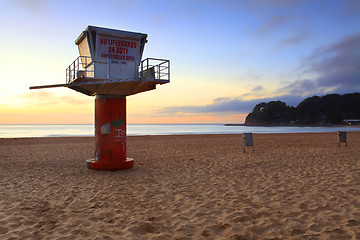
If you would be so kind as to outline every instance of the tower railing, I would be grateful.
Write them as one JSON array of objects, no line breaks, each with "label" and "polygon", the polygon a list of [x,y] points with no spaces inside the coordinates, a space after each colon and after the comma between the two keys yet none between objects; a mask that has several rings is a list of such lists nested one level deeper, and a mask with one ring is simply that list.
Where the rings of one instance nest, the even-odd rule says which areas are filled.
[{"label": "tower railing", "polygon": [[145,80],[151,80],[151,79],[163,81],[170,81],[170,61],[165,59],[149,58],[142,60],[140,67],[140,71],[139,75],[140,79]]},{"label": "tower railing", "polygon": [[[148,58],[141,61],[139,68],[139,73],[138,78],[142,81],[153,81],[170,82],[170,61],[165,59]],[[79,56],[70,64],[66,70],[66,82],[67,84],[79,78],[95,78],[95,63],[104,64],[108,65],[106,77],[110,78],[109,66],[109,61],[106,62],[102,61],[93,61],[91,57],[87,56]]]},{"label": "tower railing", "polygon": [[94,68],[92,58],[89,56],[80,56],[74,60],[69,66],[66,70],[66,83],[69,83],[73,81],[78,78],[82,78],[86,77],[89,78],[94,77]]}]

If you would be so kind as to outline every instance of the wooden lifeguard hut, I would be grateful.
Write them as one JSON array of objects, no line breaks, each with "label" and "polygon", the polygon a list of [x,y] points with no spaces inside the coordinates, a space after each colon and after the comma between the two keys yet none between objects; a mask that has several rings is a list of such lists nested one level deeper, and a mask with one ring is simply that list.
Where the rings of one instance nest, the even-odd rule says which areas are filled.
[{"label": "wooden lifeguard hut", "polygon": [[149,58],[142,60],[142,56],[147,39],[147,34],[112,29],[92,26],[88,26],[75,41],[79,51],[79,56],[69,66],[66,70],[66,84],[60,84],[37,86],[30,87],[30,89],[37,89],[59,87],[67,87],[74,90],[89,96],[95,96],[95,137],[96,149],[94,158],[86,161],[88,168],[98,170],[115,170],[132,168],[135,160],[126,156],[126,96],[155,89],[158,84],[170,83],[170,61],[165,59]]}]

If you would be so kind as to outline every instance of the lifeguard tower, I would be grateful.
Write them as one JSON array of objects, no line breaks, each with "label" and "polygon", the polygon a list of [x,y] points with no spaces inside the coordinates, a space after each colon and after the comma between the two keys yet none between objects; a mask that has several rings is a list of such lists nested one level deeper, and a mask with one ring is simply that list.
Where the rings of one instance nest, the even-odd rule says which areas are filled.
[{"label": "lifeguard tower", "polygon": [[36,89],[58,87],[67,87],[89,96],[95,96],[95,139],[96,149],[94,158],[86,161],[88,168],[98,170],[116,170],[132,168],[135,160],[126,156],[126,96],[155,89],[157,84],[164,84],[170,82],[170,60],[150,58],[141,60],[147,38],[147,34],[104,28],[92,26],[88,26],[74,42],[78,47],[80,56],[66,69],[66,83],[64,84],[37,86],[30,87],[30,89]]}]

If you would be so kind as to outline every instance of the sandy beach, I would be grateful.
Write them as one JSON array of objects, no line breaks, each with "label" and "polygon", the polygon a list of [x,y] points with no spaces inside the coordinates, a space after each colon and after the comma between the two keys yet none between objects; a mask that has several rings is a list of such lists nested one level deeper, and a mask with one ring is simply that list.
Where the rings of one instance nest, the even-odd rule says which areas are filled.
[{"label": "sandy beach", "polygon": [[128,137],[127,144],[128,157],[135,158],[135,167],[130,170],[112,172],[88,170],[84,162],[94,156],[94,138],[50,138],[0,139],[0,239],[222,239],[360,239],[360,132],[348,132],[348,147],[338,146],[337,133],[278,134],[254,134],[255,153],[250,147],[244,154],[242,144],[242,135],[191,135],[169,136],[144,136]]}]

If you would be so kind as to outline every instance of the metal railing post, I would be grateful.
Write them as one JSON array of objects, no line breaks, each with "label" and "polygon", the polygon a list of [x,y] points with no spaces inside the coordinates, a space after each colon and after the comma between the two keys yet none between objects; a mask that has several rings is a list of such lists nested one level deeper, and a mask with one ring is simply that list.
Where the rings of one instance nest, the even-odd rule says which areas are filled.
[{"label": "metal railing post", "polygon": [[156,76],[160,79],[161,79],[160,70],[160,65],[158,65],[157,68],[158,76]]},{"label": "metal railing post", "polygon": [[79,58],[77,58],[77,73],[76,78],[79,72],[79,61],[80,63]]},{"label": "metal railing post", "polygon": [[149,59],[148,57],[147,61],[146,72],[148,76],[149,64]]},{"label": "metal railing post", "polygon": [[75,77],[75,63],[76,59],[73,63],[73,80]]},{"label": "metal railing post", "polygon": [[170,61],[168,61],[168,77],[167,77],[170,82]]},{"label": "metal railing post", "polygon": [[110,79],[110,60],[108,57],[107,62],[107,79]]}]

